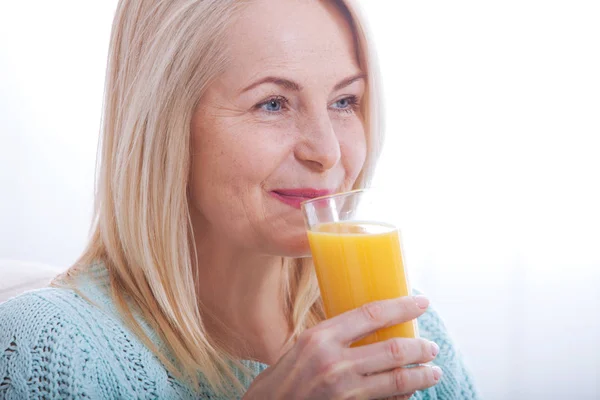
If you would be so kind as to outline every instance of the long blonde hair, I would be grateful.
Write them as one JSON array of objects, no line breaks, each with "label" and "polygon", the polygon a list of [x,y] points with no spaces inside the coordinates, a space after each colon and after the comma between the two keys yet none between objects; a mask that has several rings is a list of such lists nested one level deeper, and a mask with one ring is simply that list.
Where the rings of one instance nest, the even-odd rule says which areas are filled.
[{"label": "long blonde hair", "polygon": [[[54,281],[55,286],[73,286],[75,277],[93,263],[103,262],[109,272],[112,296],[119,311],[129,326],[156,355],[172,374],[198,387],[201,373],[217,392],[243,388],[231,365],[237,361],[207,334],[197,299],[197,259],[188,204],[188,180],[191,161],[190,130],[192,116],[205,90],[226,65],[224,33],[242,3],[238,0],[120,0],[113,23],[107,70],[101,138],[99,149],[95,213],[89,244],[77,263]],[[378,72],[364,26],[352,2],[338,0],[337,4],[349,21],[354,32],[360,66],[367,75],[367,91],[363,104],[369,152],[365,166],[355,186],[364,187],[371,177],[381,144]],[[288,317],[293,330],[292,340],[303,330],[323,320],[324,315],[312,262],[308,259],[284,259],[287,269],[286,292]],[[169,349],[169,354],[162,354],[133,317],[138,312],[160,336]]]}]

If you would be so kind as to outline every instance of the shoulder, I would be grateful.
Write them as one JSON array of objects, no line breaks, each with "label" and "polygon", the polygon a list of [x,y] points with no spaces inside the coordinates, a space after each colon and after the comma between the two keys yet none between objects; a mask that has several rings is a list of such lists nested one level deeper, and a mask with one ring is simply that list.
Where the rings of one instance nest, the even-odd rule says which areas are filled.
[{"label": "shoulder", "polygon": [[9,334],[19,336],[22,341],[35,341],[41,336],[47,334],[47,330],[54,325],[50,332],[55,333],[64,332],[75,328],[82,318],[82,313],[93,311],[91,306],[87,307],[82,299],[70,290],[51,288],[45,288],[31,291],[8,300],[0,305],[0,322],[4,328],[1,334],[3,338]]},{"label": "shoulder", "polygon": [[0,306],[0,382],[8,382],[8,386],[0,387],[0,397],[24,399],[37,397],[47,392],[51,398],[193,398],[193,392],[170,375],[158,359],[121,320],[107,299],[92,295],[88,302],[90,292],[84,292],[86,299],[71,289],[46,288],[33,291],[11,299]]},{"label": "shoulder", "polygon": [[20,399],[35,398],[46,393],[52,398],[141,398],[137,389],[153,378],[165,376],[163,381],[167,382],[166,373],[158,365],[152,355],[121,322],[99,307],[91,303],[71,289],[47,288],[29,292],[9,300],[0,306],[0,381],[10,382],[6,389],[7,397]]},{"label": "shoulder", "polygon": [[0,305],[0,380],[10,383],[4,387],[7,397],[27,399],[46,392],[52,397],[74,396],[84,398],[97,393],[97,366],[91,359],[94,349],[94,345],[86,331],[85,307],[82,299],[72,292],[64,289],[46,288],[29,292],[11,299]]},{"label": "shoulder", "polygon": [[84,299],[72,290],[55,288],[44,288],[27,292],[19,296],[10,299],[0,305],[0,324],[6,328],[2,332],[0,337],[11,336],[17,336],[24,342],[32,343],[45,340],[53,340],[54,335],[79,335],[87,342],[93,342],[95,327],[104,322],[106,316],[100,309]]},{"label": "shoulder", "polygon": [[64,318],[70,316],[76,319],[80,314],[81,310],[93,311],[92,305],[87,302],[73,291],[68,289],[56,288],[47,287],[26,292],[18,296],[9,299],[3,303],[0,303],[0,318],[13,318],[17,315],[20,315],[18,327],[24,324],[40,324],[59,315]]}]

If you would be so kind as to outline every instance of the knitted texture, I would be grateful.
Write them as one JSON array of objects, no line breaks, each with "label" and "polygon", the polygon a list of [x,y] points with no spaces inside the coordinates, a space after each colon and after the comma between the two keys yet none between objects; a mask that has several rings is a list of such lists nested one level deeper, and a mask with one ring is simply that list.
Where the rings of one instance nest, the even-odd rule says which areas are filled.
[{"label": "knitted texture", "polygon": [[[88,276],[81,277],[77,287],[86,299],[69,289],[47,288],[29,292],[0,304],[0,399],[20,400],[33,399],[221,399],[204,384],[197,393],[171,376],[158,359],[132,332],[123,322],[108,294],[106,272],[102,267],[94,266]],[[411,400],[458,399],[465,400],[478,399],[471,380],[450,339],[438,315],[430,310],[418,320],[421,336],[434,341],[440,346],[440,352],[434,363],[443,369],[444,374],[439,384],[425,391],[417,392]],[[252,361],[242,361],[252,372],[252,377],[241,379],[245,386],[249,386],[253,378],[265,369],[266,365]],[[151,339],[161,350],[165,348],[158,336],[143,320],[137,319]],[[236,374],[243,378],[241,371]]]},{"label": "knitted texture", "polygon": [[470,375],[464,364],[460,355],[449,336],[445,327],[439,315],[430,307],[427,312],[417,319],[419,327],[420,337],[433,341],[441,348],[436,358],[431,364],[439,366],[443,370],[443,375],[439,383],[433,387],[423,391],[418,391],[409,400],[444,400],[449,399],[472,400],[476,400],[480,399]]}]

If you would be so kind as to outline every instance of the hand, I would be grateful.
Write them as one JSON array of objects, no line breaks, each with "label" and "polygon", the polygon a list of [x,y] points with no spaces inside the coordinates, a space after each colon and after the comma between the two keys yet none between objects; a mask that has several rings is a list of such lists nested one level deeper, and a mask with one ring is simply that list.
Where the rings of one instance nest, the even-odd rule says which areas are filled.
[{"label": "hand", "polygon": [[441,374],[440,368],[422,365],[412,368],[401,368],[410,364],[423,364],[433,360],[439,350],[437,345],[424,339],[397,338],[354,348],[348,347],[354,342],[381,328],[412,320],[424,313],[430,302],[423,296],[408,296],[396,299],[374,302],[327,320],[302,333],[292,348],[274,365],[267,369],[257,377],[244,396],[244,400],[273,399],[328,399],[384,399],[388,398],[407,399],[417,390],[425,389],[434,385],[439,381]]}]

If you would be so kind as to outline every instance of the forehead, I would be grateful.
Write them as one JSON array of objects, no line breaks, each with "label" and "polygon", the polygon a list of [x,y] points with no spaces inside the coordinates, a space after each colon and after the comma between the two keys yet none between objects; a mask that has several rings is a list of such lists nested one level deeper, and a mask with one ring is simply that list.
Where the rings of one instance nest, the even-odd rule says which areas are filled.
[{"label": "forehead", "polygon": [[227,41],[232,69],[246,76],[254,76],[262,74],[266,70],[274,70],[284,68],[300,73],[304,72],[323,75],[328,72],[343,74],[354,73],[359,69],[357,60],[353,34],[349,23],[333,1],[323,0],[286,0],[270,1],[258,0],[247,3],[241,10],[239,17],[228,32]]}]

